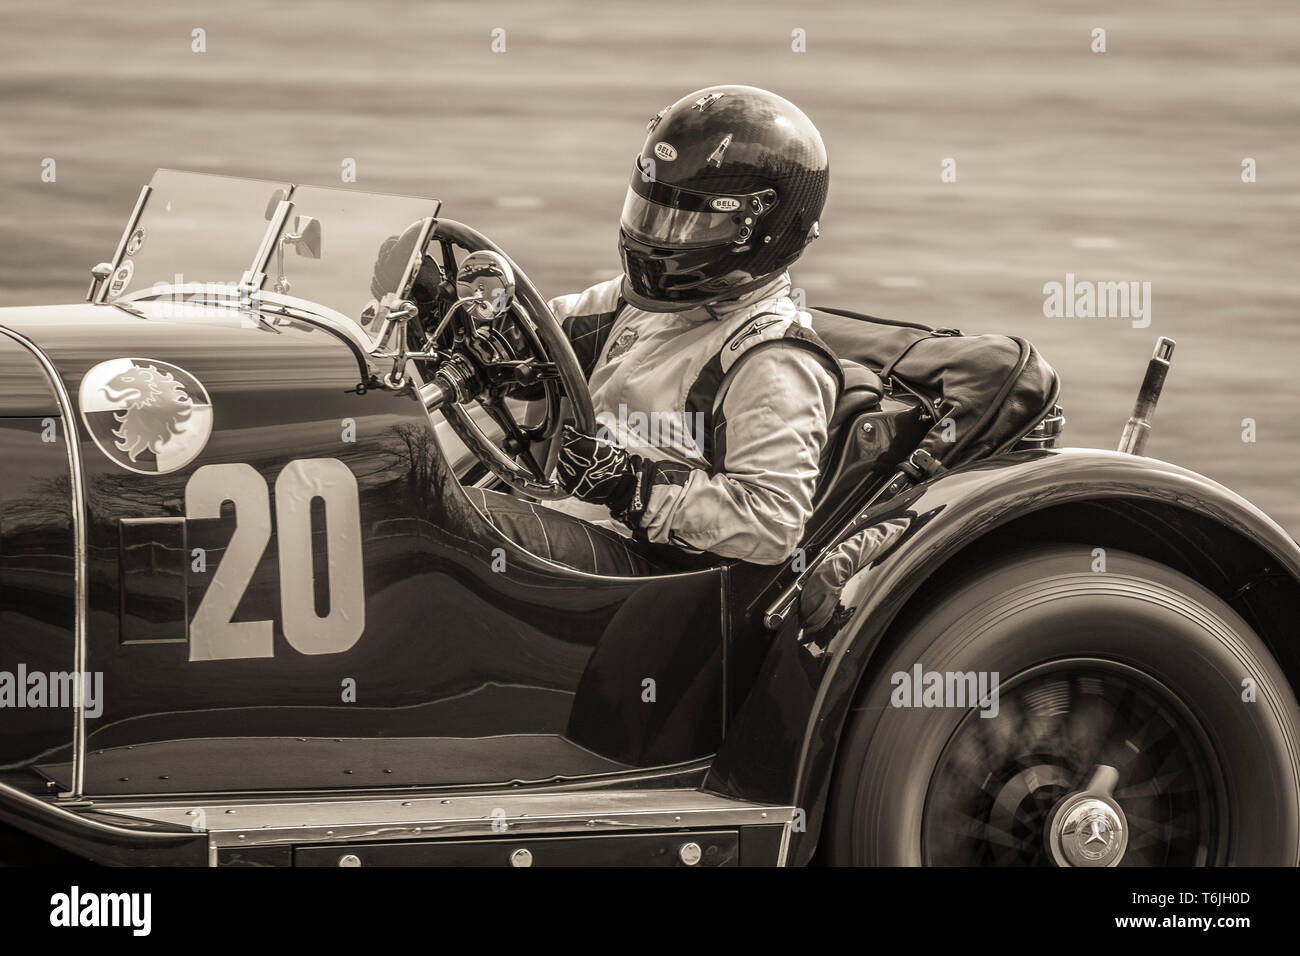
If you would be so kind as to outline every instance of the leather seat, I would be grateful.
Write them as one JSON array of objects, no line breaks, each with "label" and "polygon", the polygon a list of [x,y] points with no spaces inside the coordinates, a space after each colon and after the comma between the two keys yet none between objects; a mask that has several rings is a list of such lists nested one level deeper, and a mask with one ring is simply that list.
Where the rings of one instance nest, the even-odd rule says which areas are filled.
[{"label": "leather seat", "polygon": [[815,499],[820,499],[828,489],[828,478],[836,472],[844,451],[848,429],[857,417],[878,407],[883,395],[883,385],[878,375],[870,368],[842,357],[854,353],[855,341],[864,326],[859,320],[818,311],[813,313],[812,328],[839,359],[846,383],[828,424],[828,437],[819,462],[821,478]]},{"label": "leather seat", "polygon": [[883,393],[883,386],[879,377],[873,370],[854,362],[841,360],[840,364],[844,375],[845,384],[828,424],[828,437],[820,458],[819,469],[823,478],[830,473],[837,462],[843,447],[846,429],[860,414],[873,410],[879,406]]},{"label": "leather seat", "polygon": [[879,406],[883,393],[883,385],[878,375],[870,369],[855,362],[841,360],[840,364],[845,378],[845,388],[838,400],[828,426],[829,435],[835,436],[844,424],[863,412],[869,411]]},{"label": "leather seat", "polygon": [[838,358],[845,377],[845,386],[829,423],[827,449],[840,445],[836,440],[845,423],[852,421],[854,417],[877,406],[883,394],[883,386],[879,377],[873,370],[843,357],[857,353],[857,340],[864,332],[864,324],[859,320],[816,310],[812,314],[812,328]]}]

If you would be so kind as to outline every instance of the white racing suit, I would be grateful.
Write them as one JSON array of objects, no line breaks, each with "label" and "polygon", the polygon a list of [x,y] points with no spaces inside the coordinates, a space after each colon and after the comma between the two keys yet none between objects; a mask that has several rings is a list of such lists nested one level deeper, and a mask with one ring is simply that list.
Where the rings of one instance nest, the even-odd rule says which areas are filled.
[{"label": "white racing suit", "polygon": [[[651,490],[634,537],[655,544],[763,564],[783,563],[798,545],[810,513],[828,426],[842,382],[834,357],[811,331],[809,315],[797,309],[789,295],[790,279],[785,274],[735,300],[675,313],[650,313],[627,304],[621,299],[622,276],[550,301],[550,307],[563,326],[588,377],[592,403],[604,437],[657,464]],[[610,518],[606,508],[571,498],[547,506],[627,535],[629,529]],[[553,552],[557,535],[540,532]],[[564,554],[551,554],[557,560],[573,564]]]}]

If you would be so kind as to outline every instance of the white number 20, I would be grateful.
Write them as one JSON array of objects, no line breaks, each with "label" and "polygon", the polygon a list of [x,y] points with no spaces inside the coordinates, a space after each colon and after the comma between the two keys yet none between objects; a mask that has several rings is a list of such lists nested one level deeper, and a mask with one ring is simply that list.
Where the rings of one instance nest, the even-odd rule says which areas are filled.
[{"label": "white number 20", "polygon": [[[341,653],[353,646],[364,631],[365,608],[359,498],[355,475],[338,459],[301,459],[290,462],[276,478],[275,489],[282,629],[288,643],[303,654]],[[196,470],[186,485],[186,515],[189,520],[219,518],[224,500],[235,504],[236,528],[191,623],[189,661],[273,657],[273,621],[231,621],[269,541],[272,527],[267,483],[249,463],[206,465]],[[324,501],[330,594],[328,615],[320,618],[315,611],[311,506],[316,497]]]}]

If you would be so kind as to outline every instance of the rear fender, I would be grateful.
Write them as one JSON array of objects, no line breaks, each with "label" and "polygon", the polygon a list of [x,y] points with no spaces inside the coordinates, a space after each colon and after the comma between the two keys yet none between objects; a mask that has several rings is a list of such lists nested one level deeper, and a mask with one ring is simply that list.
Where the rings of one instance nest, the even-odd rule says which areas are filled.
[{"label": "rear fender", "polygon": [[902,528],[846,582],[840,603],[849,607],[819,634],[803,634],[797,613],[790,613],[772,642],[757,678],[728,733],[704,785],[715,792],[796,806],[787,860],[806,863],[815,849],[840,734],[861,680],[893,624],[910,603],[991,549],[1045,542],[1085,542],[1147,553],[1170,562],[1235,604],[1260,631],[1296,684],[1300,658],[1283,610],[1300,597],[1300,547],[1268,516],[1232,491],[1196,473],[1156,460],[1097,450],[1075,449],[1011,455],[944,475],[892,499],[870,513],[875,522]]}]

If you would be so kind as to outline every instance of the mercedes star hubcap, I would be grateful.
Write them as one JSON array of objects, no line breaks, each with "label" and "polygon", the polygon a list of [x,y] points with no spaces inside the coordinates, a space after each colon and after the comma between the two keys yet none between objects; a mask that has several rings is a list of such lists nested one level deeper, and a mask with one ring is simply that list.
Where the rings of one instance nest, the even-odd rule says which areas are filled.
[{"label": "mercedes star hubcap", "polygon": [[1047,823],[1047,838],[1053,859],[1059,866],[1100,867],[1116,866],[1122,858],[1128,842],[1128,832],[1123,811],[1111,797],[1118,775],[1114,768],[1102,765],[1096,768],[1085,790],[1068,796],[1061,802],[1050,816]]}]

